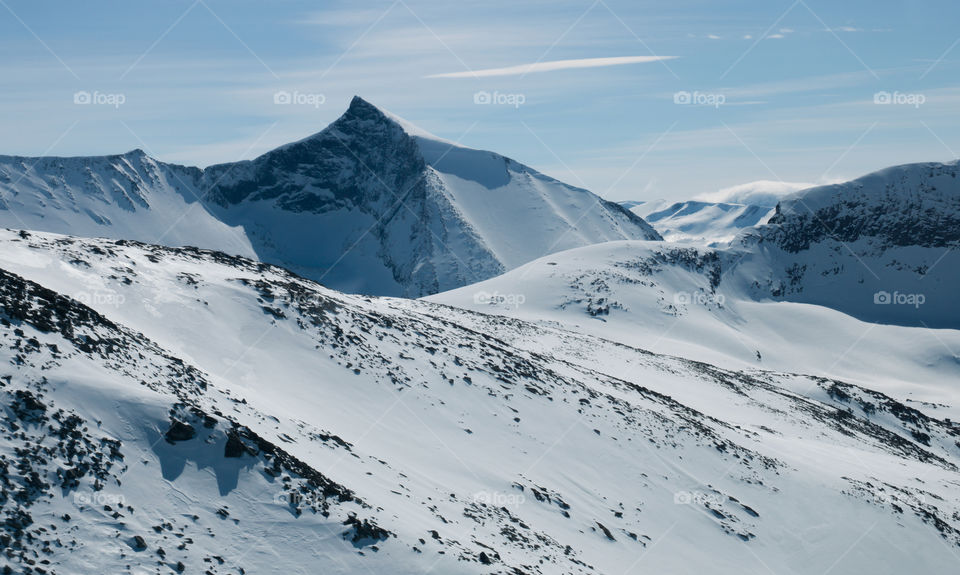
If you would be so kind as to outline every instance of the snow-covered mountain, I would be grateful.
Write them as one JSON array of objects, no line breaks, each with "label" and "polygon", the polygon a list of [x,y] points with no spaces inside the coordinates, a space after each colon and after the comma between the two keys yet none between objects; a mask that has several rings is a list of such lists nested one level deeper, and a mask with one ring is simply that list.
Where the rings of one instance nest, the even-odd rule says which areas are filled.
[{"label": "snow-covered mountain", "polygon": [[[892,167],[846,183],[812,188],[783,198],[772,218],[764,225],[744,231],[735,243],[758,256],[747,261],[745,277],[753,277],[756,297],[817,304],[837,309],[866,321],[925,327],[960,328],[960,307],[955,304],[960,281],[960,185],[958,160],[950,163],[924,163]],[[764,270],[748,265],[759,262]]]},{"label": "snow-covered mountain", "polygon": [[0,156],[0,225],[13,228],[43,230],[86,237],[109,237],[119,239],[133,239],[167,245],[195,245],[248,257],[257,256],[243,229],[231,227],[221,221],[199,200],[203,194],[201,170],[168,164],[155,160],[139,149],[120,155],[97,157],[31,157]]},{"label": "snow-covered mountain", "polygon": [[690,241],[712,246],[717,246],[731,242],[743,229],[755,226],[768,220],[774,214],[774,205],[741,204],[692,200],[679,202],[668,202],[664,200],[647,202],[621,202],[623,206],[649,223],[668,241]]},{"label": "snow-covered mountain", "polygon": [[690,243],[614,242],[552,254],[491,280],[432,297],[431,301],[582,331],[633,346],[740,369],[751,365],[849,380],[908,399],[957,406],[952,390],[960,375],[960,312],[954,301],[960,286],[960,189],[954,164],[918,164],[888,169],[845,184],[814,188],[786,197],[768,223],[744,230],[731,245],[712,249]]},{"label": "snow-covered mountain", "polygon": [[0,156],[0,225],[76,235],[129,239],[171,246],[191,245],[276,263],[341,290],[380,295],[421,296],[483,280],[548,253],[604,241],[660,238],[640,217],[583,189],[572,187],[495,153],[469,149],[434,137],[356,97],[342,117],[321,132],[248,161],[212,166],[203,170],[161,163],[138,151],[118,156],[83,158],[27,158]]},{"label": "snow-covered mountain", "polygon": [[[937,405],[913,404],[846,381],[749,369],[730,370],[646,351],[557,325],[536,324],[419,301],[345,295],[260,262],[209,251],[9,231],[0,233],[0,392],[4,397],[0,428],[0,533],[5,547],[0,563],[36,573],[122,572],[247,573],[573,573],[678,572],[797,573],[902,571],[951,572],[960,540],[960,493],[956,485],[960,430]],[[714,276],[715,258],[680,254],[658,265],[665,271],[687,269],[691,279]]]}]

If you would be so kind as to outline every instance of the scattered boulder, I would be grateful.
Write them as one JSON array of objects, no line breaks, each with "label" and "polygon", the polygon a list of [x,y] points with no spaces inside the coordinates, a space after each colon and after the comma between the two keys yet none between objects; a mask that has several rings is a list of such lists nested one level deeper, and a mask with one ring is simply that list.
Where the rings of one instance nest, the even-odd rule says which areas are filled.
[{"label": "scattered boulder", "polygon": [[195,429],[192,425],[173,419],[170,427],[165,434],[165,437],[168,442],[173,443],[190,440],[196,437],[197,433]]}]

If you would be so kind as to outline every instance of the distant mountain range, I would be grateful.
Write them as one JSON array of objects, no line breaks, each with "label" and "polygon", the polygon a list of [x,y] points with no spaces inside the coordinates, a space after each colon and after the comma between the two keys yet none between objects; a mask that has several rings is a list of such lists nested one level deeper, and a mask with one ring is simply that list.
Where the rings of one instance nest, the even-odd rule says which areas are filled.
[{"label": "distant mountain range", "polygon": [[670,202],[662,200],[643,202],[621,202],[621,205],[651,224],[668,241],[692,241],[714,246],[730,242],[743,229],[763,223],[773,215],[774,205],[741,204],[722,202],[710,202],[693,200],[678,202]]},{"label": "distant mountain range", "polygon": [[356,96],[343,116],[319,133],[247,161],[212,166],[204,170],[159,162],[138,150],[114,157],[38,158],[0,156],[0,225],[85,236],[131,239],[170,246],[192,245],[273,262],[340,290],[370,294],[419,297],[486,279],[548,253],[604,241],[627,239],[659,239],[659,235],[638,216],[583,189],[572,187],[498,154],[470,149],[436,138]]}]

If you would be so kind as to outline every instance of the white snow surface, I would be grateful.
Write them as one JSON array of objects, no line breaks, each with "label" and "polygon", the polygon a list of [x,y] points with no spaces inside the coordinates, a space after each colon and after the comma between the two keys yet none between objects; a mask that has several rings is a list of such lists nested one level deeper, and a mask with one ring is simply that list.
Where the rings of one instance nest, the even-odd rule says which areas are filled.
[{"label": "white snow surface", "polygon": [[[589,334],[658,353],[675,355],[733,369],[771,369],[845,380],[897,397],[902,401],[935,403],[946,417],[960,417],[960,390],[955,383],[960,380],[960,331],[867,322],[827,306],[758,296],[755,285],[771,274],[769,260],[744,250],[719,250],[668,242],[612,242],[555,254],[530,263],[497,278],[427,298],[431,301]],[[833,296],[838,306],[845,302],[843,293]]]},{"label": "white snow surface", "polygon": [[671,207],[630,206],[651,220],[671,242],[613,242],[553,254],[488,281],[431,297],[431,301],[577,330],[655,352],[677,355],[738,370],[751,366],[843,379],[910,401],[934,403],[955,417],[960,376],[960,320],[955,299],[960,280],[960,184],[957,180],[958,164],[916,164],[893,167],[847,183],[811,188],[786,197],[760,225],[745,228],[731,241],[718,241],[714,248],[663,226],[681,223],[732,230],[724,219],[704,215],[717,206],[690,202]]},{"label": "white snow surface", "polygon": [[[421,301],[344,295],[262,263],[196,250],[4,230],[0,235],[3,426],[0,435],[7,494],[29,484],[33,495],[1,500],[6,517],[31,518],[7,563],[44,560],[47,573],[172,572],[180,561],[186,572],[245,573],[568,573],[715,572],[724,573],[953,572],[960,543],[957,426],[943,418],[949,408],[894,400],[870,389],[823,378],[769,371],[765,363],[732,370],[651,352],[620,342],[613,309],[603,338],[563,321],[533,323]],[[574,256],[607,268],[660,245],[624,242],[564,252],[554,266],[544,259],[527,265],[542,286],[567,286]],[[662,264],[662,273],[635,274],[630,306],[657,302],[661,282],[702,282],[705,275]],[[63,443],[84,440],[99,463],[64,489],[64,472],[79,467]],[[641,337],[655,316],[634,307],[623,314]],[[173,419],[192,425],[196,437],[166,441]],[[739,300],[722,313],[763,314],[759,309]],[[60,437],[46,433],[63,426],[70,413],[79,418]],[[305,476],[327,485],[327,496],[308,486]],[[583,300],[566,302],[569,312],[582,314]],[[111,457],[102,440],[119,440]],[[602,273],[582,281],[613,283]],[[21,450],[47,445],[30,458]],[[541,293],[563,299],[573,291]]]}]

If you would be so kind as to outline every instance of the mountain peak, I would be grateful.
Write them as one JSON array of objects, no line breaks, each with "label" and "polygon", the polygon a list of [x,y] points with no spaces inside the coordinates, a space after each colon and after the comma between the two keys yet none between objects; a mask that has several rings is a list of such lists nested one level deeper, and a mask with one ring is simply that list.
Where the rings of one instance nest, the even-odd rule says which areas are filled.
[{"label": "mountain peak", "polygon": [[143,149],[139,148],[135,148],[121,155],[130,158],[134,158],[141,159],[139,158],[150,157]]},{"label": "mountain peak", "polygon": [[363,121],[370,121],[394,124],[404,131],[407,135],[452,143],[436,136],[401,117],[373,104],[359,96],[354,95],[347,110],[338,121],[355,119]]},{"label": "mountain peak", "polygon": [[367,118],[379,116],[387,119],[388,117],[384,111],[357,95],[352,98],[347,110],[343,116],[355,116]]}]

